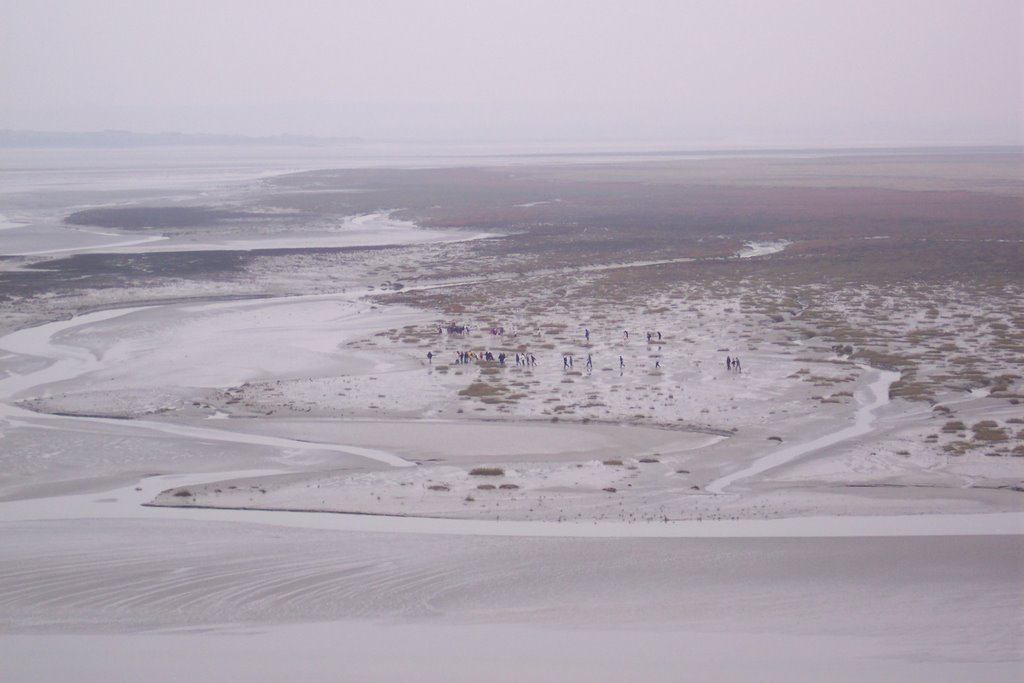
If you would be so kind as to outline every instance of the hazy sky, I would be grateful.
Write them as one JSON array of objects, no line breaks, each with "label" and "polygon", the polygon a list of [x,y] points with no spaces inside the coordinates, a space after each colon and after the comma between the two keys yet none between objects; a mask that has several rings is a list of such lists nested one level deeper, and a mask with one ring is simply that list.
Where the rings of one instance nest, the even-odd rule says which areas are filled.
[{"label": "hazy sky", "polygon": [[0,0],[0,127],[45,130],[125,130],[269,134],[283,133],[398,138],[516,140],[658,140],[695,144],[1024,143],[1024,3],[1020,0],[676,0],[672,2],[599,0],[258,1],[254,0]]}]

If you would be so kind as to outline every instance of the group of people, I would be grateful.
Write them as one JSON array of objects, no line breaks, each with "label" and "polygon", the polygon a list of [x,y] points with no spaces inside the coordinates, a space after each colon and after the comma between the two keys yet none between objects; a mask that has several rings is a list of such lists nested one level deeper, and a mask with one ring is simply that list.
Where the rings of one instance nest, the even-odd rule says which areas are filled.
[{"label": "group of people", "polygon": [[[573,354],[563,354],[563,370],[571,370],[574,366]],[[593,363],[592,354],[588,353],[585,366],[587,371],[592,371],[593,367]]]},{"label": "group of people", "polygon": [[[466,364],[476,361],[488,361],[492,362],[496,359],[500,364],[504,365],[505,361],[508,356],[504,353],[499,353],[496,358],[491,351],[483,351],[479,353],[472,351],[457,351],[457,355],[456,364]],[[433,352],[427,351],[428,362],[432,362]],[[517,358],[517,366],[519,362],[519,354],[516,354]]]},{"label": "group of people", "polygon": [[[450,323],[437,326],[437,334],[440,335],[446,333],[450,335],[457,335],[464,336],[470,333],[471,328],[468,324]],[[517,336],[514,328],[507,332],[505,326],[497,326],[489,329],[489,333],[493,336]]]},{"label": "group of people", "polygon": [[[455,364],[466,364],[477,361],[488,361],[492,362],[496,360],[501,365],[505,365],[506,360],[510,358],[510,355],[503,352],[495,356],[491,351],[483,351],[478,353],[473,351],[457,351]],[[515,355],[515,362],[517,367],[531,367],[537,364],[535,356],[531,354],[517,352]],[[427,352],[428,362],[432,362],[433,354],[432,350]]]},{"label": "group of people", "polygon": [[[646,331],[646,340],[648,344],[652,343],[655,339],[659,342],[662,342],[662,335],[660,331]],[[623,331],[623,339],[628,342],[629,338],[630,338],[628,329]],[[589,340],[589,330],[585,330],[585,337],[588,342]]]},{"label": "group of people", "polygon": [[[491,351],[457,351],[455,364],[466,364],[477,361],[496,361],[501,365],[505,365],[507,359],[511,358],[511,354],[499,353],[496,357]],[[535,367],[537,363],[536,358],[532,353],[515,352],[515,362],[517,367]],[[444,327],[438,326],[438,334],[446,331],[450,334],[464,335],[469,333],[469,325],[458,325],[453,323]],[[727,356],[725,362],[727,371],[740,374],[742,366],[739,357]],[[563,370],[571,370],[575,367],[573,354],[563,354]],[[660,331],[647,331],[646,336],[647,342],[662,341],[662,335]],[[491,336],[505,336],[505,328],[500,326],[489,329]],[[593,361],[592,354],[587,353],[586,370],[589,372],[593,370]],[[625,360],[621,354],[618,359],[620,372],[625,369]],[[589,328],[584,328],[584,339],[589,343],[591,334]],[[656,357],[654,369],[661,370],[661,359]],[[431,363],[434,356],[432,351],[427,351],[427,362]],[[630,331],[624,330],[624,339],[628,340]]]},{"label": "group of people", "polygon": [[[510,356],[503,352],[495,356],[489,351],[483,351],[478,353],[474,351],[457,351],[455,364],[467,364],[478,361],[496,361],[503,366]],[[515,355],[515,362],[517,367],[534,367],[538,364],[533,353],[517,353]],[[572,354],[563,354],[563,370],[570,370],[574,369],[574,359]],[[739,372],[740,367],[738,359],[727,358],[727,368]],[[587,372],[593,371],[593,359],[592,354],[588,353],[585,365]],[[624,356],[619,355],[619,366],[620,370],[625,368]],[[426,353],[428,363],[432,363],[434,355],[432,351]],[[660,357],[655,362],[655,369],[661,369]]]}]

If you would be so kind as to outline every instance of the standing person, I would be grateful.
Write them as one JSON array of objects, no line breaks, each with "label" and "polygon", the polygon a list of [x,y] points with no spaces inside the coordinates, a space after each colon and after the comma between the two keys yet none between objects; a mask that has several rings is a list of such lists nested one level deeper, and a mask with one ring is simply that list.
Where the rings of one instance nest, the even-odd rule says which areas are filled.
[{"label": "standing person", "polygon": [[569,368],[572,369],[573,367],[573,358],[572,354],[569,354],[568,358],[569,364]]},{"label": "standing person", "polygon": [[659,342],[662,340],[662,335],[660,331],[658,331],[657,334],[657,338]]},{"label": "standing person", "polygon": [[628,330],[625,330],[624,333],[624,338],[627,342],[629,338],[629,334]]},{"label": "standing person", "polygon": [[738,358],[734,358],[733,365],[736,372],[739,373],[741,372],[741,366],[740,361]]},{"label": "standing person", "polygon": [[568,357],[564,355],[563,356],[563,369],[568,369],[569,367]]},{"label": "standing person", "polygon": [[588,328],[585,328],[585,339],[588,343],[590,338],[590,333]]},{"label": "standing person", "polygon": [[620,365],[620,369],[623,369],[624,367],[624,360],[622,356],[620,354],[619,359]]},{"label": "standing person", "polygon": [[593,366],[592,363],[592,358],[591,354],[588,353],[587,361],[586,363],[586,367],[588,371],[591,371]]},{"label": "standing person", "polygon": [[727,356],[726,361],[726,366],[727,370],[731,370],[732,366],[732,360],[730,356]]},{"label": "standing person", "polygon": [[428,364],[432,364],[432,361],[433,355],[432,351],[428,351],[426,355],[428,360]]}]

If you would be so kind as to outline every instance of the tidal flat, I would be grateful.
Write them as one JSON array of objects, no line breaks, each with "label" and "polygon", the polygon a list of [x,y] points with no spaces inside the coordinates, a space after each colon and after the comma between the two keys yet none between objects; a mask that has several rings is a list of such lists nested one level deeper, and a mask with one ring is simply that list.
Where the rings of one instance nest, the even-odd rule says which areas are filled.
[{"label": "tidal flat", "polygon": [[[514,158],[419,167],[334,168],[321,159],[297,172],[268,172],[258,165],[215,171],[110,175],[88,184],[7,168],[0,210],[0,519],[0,671],[15,681],[44,670],[54,679],[105,680],[114,674],[175,681],[184,657],[212,675],[223,665],[211,638],[234,653],[247,678],[272,680],[317,642],[344,642],[313,657],[322,671],[374,672],[378,680],[478,680],[480,655],[500,668],[499,680],[561,680],[640,671],[644,680],[678,680],[680,664],[718,678],[816,680],[839,664],[850,680],[900,678],[1016,680],[1024,663],[1024,159],[1017,150],[879,150],[722,158]],[[415,643],[400,662],[383,653],[395,641]],[[116,661],[87,656],[87,643],[119,653]],[[624,648],[613,663],[594,654]]]}]

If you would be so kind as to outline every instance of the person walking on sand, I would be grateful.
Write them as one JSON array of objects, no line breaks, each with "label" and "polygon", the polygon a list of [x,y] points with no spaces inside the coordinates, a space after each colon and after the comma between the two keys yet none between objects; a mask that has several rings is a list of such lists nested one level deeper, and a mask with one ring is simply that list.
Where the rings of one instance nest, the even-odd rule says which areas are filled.
[{"label": "person walking on sand", "polygon": [[588,328],[585,328],[585,339],[588,343],[589,342],[590,336],[590,332]]},{"label": "person walking on sand", "polygon": [[660,369],[660,359],[656,359],[655,367],[656,369]]},{"label": "person walking on sand", "polygon": [[569,368],[568,358],[567,356],[563,356],[563,369],[566,370]]},{"label": "person walking on sand", "polygon": [[620,369],[623,369],[624,367],[624,361],[623,356],[620,355],[619,358]]},{"label": "person walking on sand", "polygon": [[627,341],[628,341],[629,337],[629,333],[628,330],[624,330],[624,340]]},{"label": "person walking on sand", "polygon": [[592,363],[592,358],[591,354],[588,353],[587,361],[586,363],[586,367],[588,371],[592,371],[593,364]]},{"label": "person walking on sand", "polygon": [[428,364],[432,364],[432,361],[433,355],[432,351],[428,351],[426,355],[428,360]]}]

